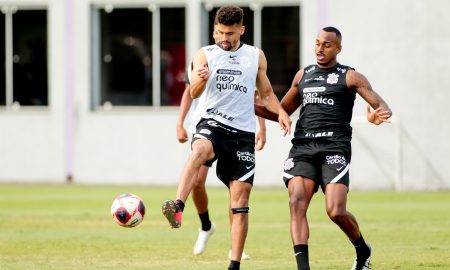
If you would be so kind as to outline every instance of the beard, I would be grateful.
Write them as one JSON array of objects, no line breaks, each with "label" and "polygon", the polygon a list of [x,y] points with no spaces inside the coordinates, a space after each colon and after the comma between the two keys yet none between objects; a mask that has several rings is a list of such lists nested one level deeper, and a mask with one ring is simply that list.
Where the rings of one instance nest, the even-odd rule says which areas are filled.
[{"label": "beard", "polygon": [[[217,45],[221,48],[226,51],[230,51],[232,47],[231,43],[229,42],[217,42],[216,45]],[[226,44],[226,47],[224,47],[224,44]]]}]

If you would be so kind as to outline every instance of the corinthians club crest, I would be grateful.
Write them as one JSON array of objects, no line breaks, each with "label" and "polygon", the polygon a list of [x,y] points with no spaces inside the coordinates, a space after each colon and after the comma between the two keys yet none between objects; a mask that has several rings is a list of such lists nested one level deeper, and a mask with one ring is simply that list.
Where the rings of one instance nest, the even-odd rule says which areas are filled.
[{"label": "corinthians club crest", "polygon": [[339,75],[335,73],[330,73],[332,74],[328,74],[328,76],[326,82],[329,84],[336,84],[338,81]]},{"label": "corinthians club crest", "polygon": [[293,168],[294,166],[293,158],[289,158],[285,161],[284,166],[284,170],[287,171]]}]

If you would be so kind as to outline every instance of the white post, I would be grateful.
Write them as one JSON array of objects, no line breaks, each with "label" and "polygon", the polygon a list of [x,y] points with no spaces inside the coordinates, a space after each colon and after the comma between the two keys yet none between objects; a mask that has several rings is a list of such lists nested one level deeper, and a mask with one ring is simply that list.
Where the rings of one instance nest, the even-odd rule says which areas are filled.
[{"label": "white post", "polygon": [[13,45],[12,41],[13,37],[12,30],[13,27],[12,14],[11,10],[7,6],[1,10],[5,15],[6,19],[5,34],[5,50],[6,56],[5,54],[6,85],[6,106],[13,106]]},{"label": "white post", "polygon": [[152,92],[153,106],[158,108],[161,104],[161,59],[160,55],[161,51],[160,46],[160,7],[154,4],[148,5],[148,9],[152,14],[152,68],[153,72],[152,73],[153,77],[152,86]]},{"label": "white post", "polygon": [[251,5],[250,3],[250,8],[254,13],[254,46],[260,48],[262,48],[262,34],[261,30],[262,24],[262,16],[261,11],[263,7],[262,4],[252,3]]}]

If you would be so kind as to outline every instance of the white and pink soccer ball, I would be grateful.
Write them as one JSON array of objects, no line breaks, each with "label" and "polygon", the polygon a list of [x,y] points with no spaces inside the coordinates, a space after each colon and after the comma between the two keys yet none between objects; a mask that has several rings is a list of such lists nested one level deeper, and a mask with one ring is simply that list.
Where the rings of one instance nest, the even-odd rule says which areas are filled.
[{"label": "white and pink soccer ball", "polygon": [[113,220],[119,225],[124,227],[128,227],[130,228],[139,225],[142,221],[145,215],[145,206],[141,198],[136,195],[132,194],[123,194],[116,197],[112,204],[111,208],[111,212]]}]

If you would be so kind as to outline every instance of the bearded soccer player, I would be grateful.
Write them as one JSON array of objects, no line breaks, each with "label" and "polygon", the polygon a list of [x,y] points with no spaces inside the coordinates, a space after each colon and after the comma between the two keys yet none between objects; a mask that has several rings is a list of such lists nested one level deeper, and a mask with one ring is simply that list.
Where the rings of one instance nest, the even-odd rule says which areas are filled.
[{"label": "bearded soccer player", "polygon": [[167,200],[163,203],[162,211],[172,228],[177,228],[181,227],[182,213],[188,196],[192,189],[194,179],[202,165],[207,165],[217,160],[217,177],[229,188],[230,198],[230,205],[233,216],[231,226],[231,258],[228,270],[240,270],[240,262],[248,230],[249,199],[253,183],[255,168],[255,137],[256,123],[254,109],[254,94],[256,88],[264,105],[269,111],[278,115],[278,121],[285,134],[290,133],[291,120],[280,104],[274,93],[266,74],[267,68],[267,61],[263,52],[258,48],[241,43],[240,38],[244,33],[242,9],[236,6],[224,6],[217,11],[215,19],[216,32],[219,43],[201,48],[194,57],[191,79],[190,92],[192,98],[197,98],[203,95],[206,99],[204,109],[201,114],[202,118],[197,125],[192,144],[192,151],[186,163],[181,175],[175,200]]}]

